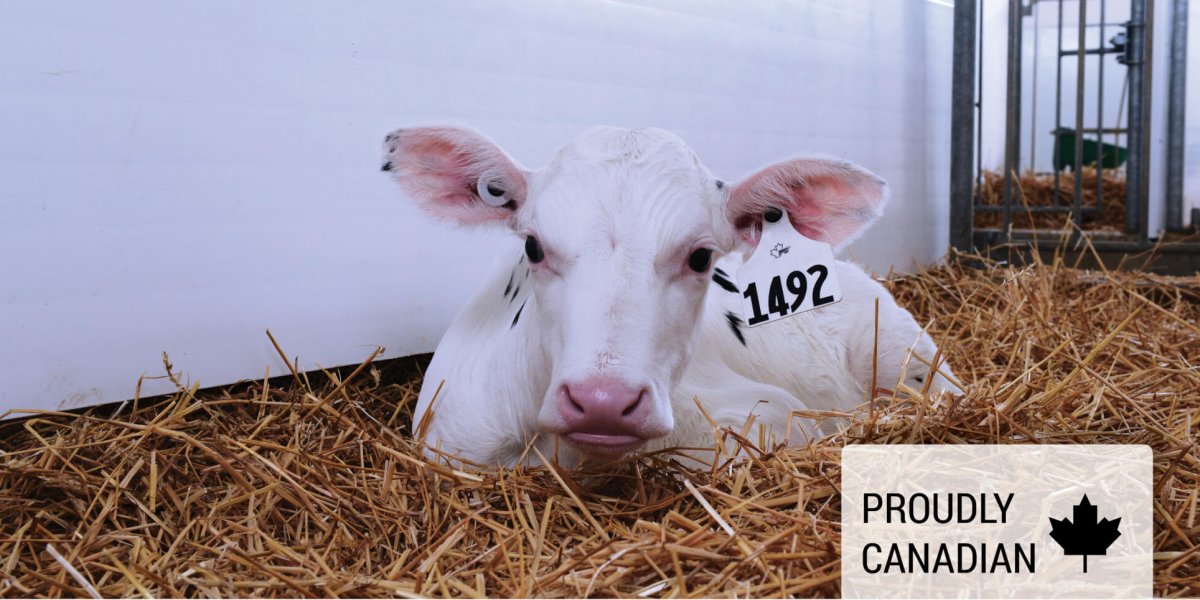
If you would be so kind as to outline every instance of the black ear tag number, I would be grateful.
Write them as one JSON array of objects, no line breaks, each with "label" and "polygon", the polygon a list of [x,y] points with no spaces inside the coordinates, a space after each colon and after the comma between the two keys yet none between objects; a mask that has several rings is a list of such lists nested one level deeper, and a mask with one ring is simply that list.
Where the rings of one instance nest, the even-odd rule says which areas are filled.
[{"label": "black ear tag number", "polygon": [[752,282],[747,287],[743,294],[751,303],[753,315],[747,321],[747,325],[752,326],[767,321],[770,317],[762,312],[760,302],[758,296],[757,284]]},{"label": "black ear tag number", "polygon": [[793,312],[797,311],[803,303],[807,292],[807,280],[801,271],[793,271],[788,275],[787,282],[787,286],[789,291],[797,297],[791,307]]},{"label": "black ear tag number", "polygon": [[817,264],[808,269],[809,275],[819,273],[813,288],[813,304],[814,308],[836,301],[833,296],[821,296],[821,288],[829,274],[827,266]]},{"label": "black ear tag number", "polygon": [[742,292],[742,298],[728,297],[728,302],[737,302],[739,311],[747,326],[751,327],[774,322],[835,303],[843,297],[831,245],[806,237],[796,230],[781,210],[771,209],[763,214],[762,233],[758,246],[736,272],[736,279]]},{"label": "black ear tag number", "polygon": [[780,276],[776,275],[772,280],[768,295],[768,308],[769,312],[777,314],[782,317],[787,315],[789,306],[784,295],[783,286]]},{"label": "black ear tag number", "polygon": [[756,283],[751,282],[743,293],[744,297],[750,300],[753,314],[747,323],[752,326],[770,320],[770,313],[777,314],[781,317],[797,310],[804,302],[807,289],[807,282],[802,271],[793,271],[787,276],[786,285],[787,290],[797,298],[789,305],[784,291],[785,285],[782,276],[776,276],[772,279],[767,295],[767,303],[768,313],[763,313]]},{"label": "black ear tag number", "polygon": [[[750,301],[753,314],[747,321],[747,325],[752,326],[771,320],[771,313],[782,317],[799,311],[808,297],[809,287],[805,272],[797,270],[788,274],[786,279],[780,275],[773,276],[767,291],[766,303],[768,311],[764,313],[762,309],[762,301],[758,294],[757,284],[753,282],[748,284],[742,295]],[[816,277],[812,287],[812,307],[815,308],[837,301],[833,295],[822,296],[822,287],[829,275],[828,266],[818,264],[812,266],[807,270],[808,274]],[[788,293],[794,298],[789,304]]]}]

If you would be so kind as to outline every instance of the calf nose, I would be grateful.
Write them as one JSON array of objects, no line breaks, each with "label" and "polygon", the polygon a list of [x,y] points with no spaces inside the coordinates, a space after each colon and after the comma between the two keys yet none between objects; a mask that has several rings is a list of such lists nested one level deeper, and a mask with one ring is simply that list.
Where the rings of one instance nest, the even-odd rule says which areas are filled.
[{"label": "calf nose", "polygon": [[594,377],[582,381],[564,383],[558,393],[559,411],[570,431],[576,433],[615,436],[639,436],[639,428],[645,421],[650,409],[646,388],[632,385],[612,377]]}]

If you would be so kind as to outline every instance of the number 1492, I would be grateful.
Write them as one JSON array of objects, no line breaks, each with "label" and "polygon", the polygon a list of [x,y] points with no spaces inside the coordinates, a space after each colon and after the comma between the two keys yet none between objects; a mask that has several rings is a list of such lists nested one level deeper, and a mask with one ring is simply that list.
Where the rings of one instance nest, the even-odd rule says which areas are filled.
[{"label": "number 1492", "polygon": [[[752,316],[747,320],[748,325],[753,326],[770,320],[774,314],[780,317],[825,305],[837,301],[833,295],[822,295],[822,286],[829,274],[828,266],[817,264],[808,268],[806,273],[799,270],[793,271],[785,276],[777,275],[772,278],[766,292],[767,313],[762,311],[762,300],[757,282],[748,284],[742,295],[750,301]],[[811,306],[804,306],[811,290]],[[810,290],[809,277],[813,278]]]}]

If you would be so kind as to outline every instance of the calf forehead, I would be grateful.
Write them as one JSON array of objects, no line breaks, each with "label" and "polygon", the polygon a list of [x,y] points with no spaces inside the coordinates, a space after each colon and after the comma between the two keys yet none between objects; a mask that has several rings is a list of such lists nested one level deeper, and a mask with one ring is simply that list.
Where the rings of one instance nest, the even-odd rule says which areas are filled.
[{"label": "calf forehead", "polygon": [[700,165],[693,151],[678,137],[664,130],[656,128],[633,130],[611,127],[596,127],[585,132],[559,152],[554,162],[567,166],[575,162],[633,165],[645,163],[688,169]]},{"label": "calf forehead", "polygon": [[530,187],[536,217],[558,221],[584,221],[594,226],[599,222],[619,229],[622,223],[639,223],[652,229],[657,225],[673,228],[711,224],[712,211],[721,195],[711,175],[688,146],[676,136],[659,129],[630,130],[608,127],[591,129],[561,150],[550,165],[538,173]]}]

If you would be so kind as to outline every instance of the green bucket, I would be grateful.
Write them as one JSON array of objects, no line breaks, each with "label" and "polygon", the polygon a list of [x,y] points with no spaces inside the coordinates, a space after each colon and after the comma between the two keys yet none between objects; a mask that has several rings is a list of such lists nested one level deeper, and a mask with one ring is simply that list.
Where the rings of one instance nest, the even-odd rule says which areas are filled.
[{"label": "green bucket", "polygon": [[[1094,140],[1077,136],[1075,130],[1063,128],[1052,132],[1056,139],[1054,155],[1054,169],[1059,170],[1074,167],[1077,140],[1082,140],[1082,165],[1087,166],[1094,166],[1100,153],[1101,144]],[[1103,142],[1103,160],[1102,169],[1114,169],[1124,164],[1127,158],[1128,150],[1124,147]]]}]

